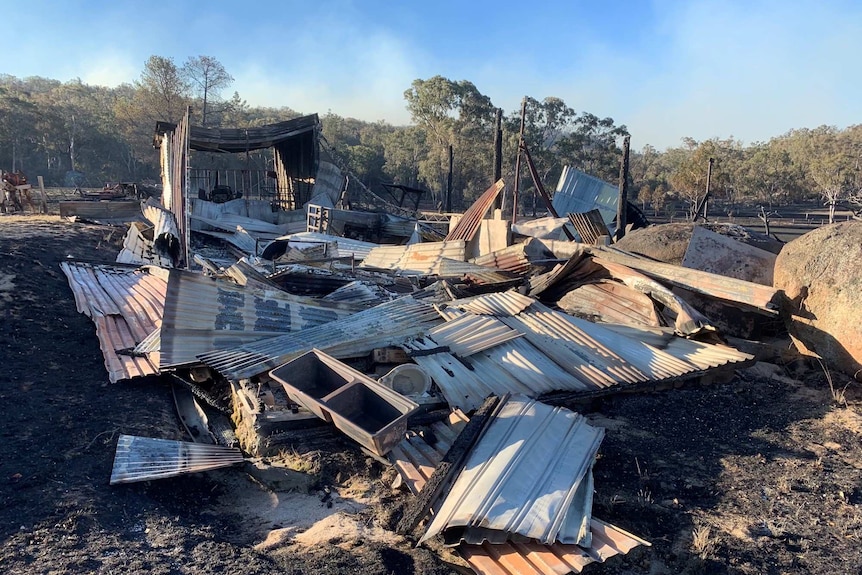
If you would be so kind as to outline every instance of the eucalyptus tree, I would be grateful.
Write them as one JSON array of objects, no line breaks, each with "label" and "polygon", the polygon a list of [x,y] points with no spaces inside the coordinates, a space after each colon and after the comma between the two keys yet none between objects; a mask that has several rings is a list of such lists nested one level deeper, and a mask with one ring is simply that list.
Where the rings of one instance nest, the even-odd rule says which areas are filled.
[{"label": "eucalyptus tree", "polygon": [[493,128],[495,109],[490,99],[479,91],[473,83],[465,80],[453,81],[438,75],[426,80],[418,79],[403,93],[413,120],[425,133],[425,140],[428,146],[428,156],[419,165],[420,178],[431,188],[445,190],[450,145],[454,151],[453,188],[453,198],[461,198],[467,202],[471,201],[489,186],[493,174],[492,165]]},{"label": "eucalyptus tree", "polygon": [[0,160],[4,169],[23,170],[29,166],[29,157],[32,153],[35,146],[35,134],[33,128],[35,122],[39,115],[39,110],[26,91],[22,91],[12,83],[6,83],[0,86],[0,112],[4,118],[0,125]]},{"label": "eucalyptus tree", "polygon": [[227,103],[221,100],[221,93],[233,84],[234,79],[220,62],[214,57],[202,55],[188,58],[181,68],[180,73],[184,77],[191,92],[200,103],[201,111],[201,126],[207,126],[211,124],[219,125],[218,121],[213,122],[213,115],[220,116],[227,108]]}]

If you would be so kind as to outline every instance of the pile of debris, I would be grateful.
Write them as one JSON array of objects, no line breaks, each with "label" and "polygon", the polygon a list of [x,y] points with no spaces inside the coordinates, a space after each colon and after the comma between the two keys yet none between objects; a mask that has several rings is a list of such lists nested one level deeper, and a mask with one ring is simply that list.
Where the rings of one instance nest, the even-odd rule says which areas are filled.
[{"label": "pile of debris", "polygon": [[[460,218],[453,218],[441,241],[380,245],[318,232],[286,233],[277,224],[223,211],[241,203],[254,214],[253,199],[212,204],[196,198],[193,213],[213,212],[199,220],[222,230],[191,228],[190,255],[198,270],[182,269],[184,235],[175,213],[151,198],[141,205],[148,224],[132,223],[116,265],[63,262],[79,311],[94,319],[111,382],[165,374],[181,384],[176,389],[181,419],[200,446],[122,436],[111,482],[124,483],[210,469],[272,453],[287,444],[297,428],[329,423],[355,441],[361,450],[399,470],[399,484],[416,496],[397,528],[421,543],[433,538],[453,547],[479,573],[579,571],[586,565],[649,543],[592,516],[592,467],[605,431],[561,405],[602,395],[673,386],[690,379],[726,377],[756,358],[722,340],[721,324],[739,325],[740,317],[759,327],[778,316],[779,291],[768,285],[653,260],[607,245],[514,235],[507,221],[487,216],[503,186],[499,181]],[[707,302],[709,318],[691,302]],[[225,242],[219,251],[212,238]]]},{"label": "pile of debris", "polygon": [[[304,231],[248,198],[215,203],[195,197],[187,212],[177,212],[169,197],[142,203],[145,221],[132,223],[116,265],[63,262],[79,310],[94,320],[111,382],[162,375],[174,378],[181,419],[201,448],[123,436],[111,482],[142,480],[229,465],[249,456],[267,456],[288,444],[297,428],[330,424],[355,441],[361,450],[399,470],[398,484],[416,495],[397,528],[422,543],[434,538],[456,548],[477,573],[567,573],[649,543],[592,516],[592,467],[605,431],[561,405],[598,396],[671,387],[692,379],[721,380],[756,359],[752,352],[729,345],[723,334],[750,339],[777,321],[781,293],[760,277],[761,283],[715,273],[716,260],[685,255],[684,266],[654,261],[608,244],[600,219],[573,218],[513,228],[492,208],[504,185],[498,181],[464,214],[441,224],[413,221],[413,244],[382,245],[318,231]],[[735,253],[734,240],[700,228],[691,243],[714,240],[710,253]],[[581,238],[597,225],[596,244],[564,240],[573,225]],[[381,225],[381,217],[359,213],[351,219]],[[319,221],[320,207],[308,205],[306,222]],[[776,258],[757,254],[759,271]],[[747,255],[759,248],[738,244]]]}]

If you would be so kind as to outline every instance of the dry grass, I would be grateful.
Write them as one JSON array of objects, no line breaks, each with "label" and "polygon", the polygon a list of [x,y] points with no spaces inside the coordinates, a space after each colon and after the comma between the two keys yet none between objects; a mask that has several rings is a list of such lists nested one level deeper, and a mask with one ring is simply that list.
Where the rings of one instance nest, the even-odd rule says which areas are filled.
[{"label": "dry grass", "polygon": [[715,551],[716,540],[712,535],[712,529],[708,526],[701,526],[695,528],[692,532],[692,539],[691,548],[694,554],[698,556],[701,560],[706,560]]},{"label": "dry grass", "polygon": [[825,364],[821,359],[817,360],[826,377],[833,403],[842,407],[847,407],[846,389],[851,385],[852,381],[847,382],[843,387],[839,388],[835,385],[832,375]]}]

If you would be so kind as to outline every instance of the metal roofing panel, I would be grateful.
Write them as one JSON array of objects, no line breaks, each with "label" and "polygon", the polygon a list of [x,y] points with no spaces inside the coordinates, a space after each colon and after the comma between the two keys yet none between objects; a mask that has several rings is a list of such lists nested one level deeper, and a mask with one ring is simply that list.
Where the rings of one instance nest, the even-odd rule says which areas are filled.
[{"label": "metal roofing panel", "polygon": [[168,282],[163,321],[161,328],[161,368],[197,363],[196,355],[217,349],[242,345],[279,334],[313,327],[349,316],[354,309],[342,309],[338,303],[325,303],[299,296],[292,295],[277,289],[261,289],[179,270],[171,270]]},{"label": "metal roofing panel", "polygon": [[621,283],[609,280],[600,280],[596,282],[584,284],[568,291],[556,304],[568,313],[580,317],[588,317],[606,323],[614,323],[636,325],[660,326],[661,322],[654,303],[648,296]]},{"label": "metal roofing panel", "polygon": [[552,204],[557,213],[563,216],[569,213],[581,213],[596,209],[600,210],[603,221],[613,231],[612,223],[616,216],[619,194],[618,187],[569,166],[564,166],[553,199]]},{"label": "metal roofing panel", "polygon": [[117,263],[142,265],[143,264],[153,264],[168,267],[173,267],[173,261],[169,256],[156,249],[152,239],[154,236],[153,232],[154,228],[141,222],[132,222],[124,238],[123,246],[116,259]]},{"label": "metal roofing panel", "polygon": [[514,291],[508,291],[506,292],[494,293],[472,298],[462,303],[454,302],[451,304],[467,311],[480,315],[499,315],[504,316],[515,315],[528,307],[534,303],[534,299]]},{"label": "metal roofing panel", "polygon": [[441,261],[446,259],[464,262],[466,250],[466,242],[462,240],[453,240],[453,241],[421,243],[404,246],[380,246],[372,250],[363,261],[360,267],[396,270],[426,275],[439,273]]},{"label": "metal roofing panel", "polygon": [[648,276],[698,293],[755,308],[770,315],[777,314],[777,298],[781,291],[770,286],[766,286],[734,278],[641,258],[611,247],[590,247],[591,251],[597,256],[639,271]]},{"label": "metal roofing panel", "polygon": [[355,259],[364,259],[378,244],[331,235],[314,232],[300,232],[277,238],[280,240],[289,240],[291,247],[299,247],[308,246],[314,244],[336,244],[337,257],[352,257]]},{"label": "metal roofing panel", "polygon": [[243,231],[238,230],[234,232],[230,232],[206,230],[199,230],[196,232],[222,240],[230,244],[246,254],[257,255],[257,251],[258,243],[254,237]]},{"label": "metal roofing panel", "polygon": [[152,198],[148,198],[142,205],[142,212],[145,218],[153,225],[155,238],[164,234],[178,238],[180,234],[178,229],[176,220],[173,213],[165,209]]},{"label": "metal roofing panel", "polygon": [[525,244],[519,243],[497,251],[471,259],[470,262],[479,265],[486,266],[513,273],[520,275],[526,274],[531,268],[531,263],[526,254],[525,248]]},{"label": "metal roofing panel", "polygon": [[445,238],[446,241],[459,240],[471,240],[476,234],[479,229],[482,220],[488,212],[499,194],[505,186],[502,179],[496,182],[479,197],[462,216],[455,226]]},{"label": "metal roofing panel", "polygon": [[276,367],[313,348],[319,349],[339,359],[367,353],[377,347],[400,344],[442,322],[439,315],[433,306],[407,296],[327,324],[229,349],[199,354],[199,358],[230,379],[239,379],[259,374]]},{"label": "metal roofing panel", "polygon": [[126,352],[147,338],[161,324],[166,287],[164,279],[143,270],[75,262],[62,262],[60,266],[67,278],[74,295],[78,311],[90,317],[96,325],[96,332],[111,382],[158,373],[158,353],[151,353],[141,357]]},{"label": "metal roofing panel", "polygon": [[571,506],[580,487],[590,484],[586,480],[604,434],[604,429],[590,426],[582,416],[564,408],[550,406],[522,397],[511,397],[499,407],[470,453],[463,468],[440,506],[421,541],[426,540],[448,529],[464,527],[526,536],[548,544],[557,541],[589,545],[589,523],[592,504],[591,493],[588,489],[580,505]]},{"label": "metal roofing panel", "polygon": [[[594,323],[552,310],[528,297],[531,304],[520,310],[513,308],[511,315],[497,314],[498,320],[525,337],[501,343],[465,358],[439,351],[439,340],[426,338],[407,342],[405,348],[419,353],[412,359],[430,374],[451,407],[469,410],[477,408],[490,394],[520,393],[534,398],[552,391],[592,392],[622,384],[631,384],[675,378],[731,363],[749,360],[753,357],[728,347],[687,340],[661,330],[647,330]],[[449,303],[462,309],[502,308],[489,305],[500,293]],[[439,312],[450,321],[462,316],[453,306]],[[435,329],[445,331],[446,325]]]},{"label": "metal roofing panel", "polygon": [[389,293],[376,284],[359,281],[354,281],[337,288],[327,295],[321,298],[322,301],[341,302],[355,304],[372,305],[377,305],[391,299]]},{"label": "metal roofing panel", "polygon": [[427,335],[440,345],[449,347],[451,352],[459,356],[466,357],[523,335],[513,330],[498,320],[487,316],[477,316],[465,313],[429,331]]},{"label": "metal roofing panel", "polygon": [[[650,545],[650,543],[619,528],[593,517],[590,521],[591,543],[589,547],[561,544],[545,545],[532,541],[507,542],[499,544],[487,542],[477,545],[462,543],[457,549],[479,575],[511,575],[515,573],[526,575],[561,575],[571,572],[580,572],[585,565],[594,562],[601,562],[618,554],[623,554],[640,545]],[[388,456],[411,491],[416,495],[420,492],[454,441],[457,436],[457,429],[443,422],[437,422],[431,425],[435,441],[429,444],[423,436],[410,433]],[[450,424],[453,419],[462,422],[467,419],[458,410],[450,415]]]},{"label": "metal roofing panel", "polygon": [[[523,338],[518,338],[477,353],[466,359],[460,359],[446,352],[414,356],[413,360],[427,372],[438,386],[450,407],[470,411],[478,408],[487,396],[508,393],[518,393],[533,397],[549,392],[558,390],[583,391],[595,389],[595,385],[590,381],[582,381],[559,366],[544,353]],[[435,345],[426,340],[409,342],[404,348],[415,351],[433,349]]]},{"label": "metal roofing panel", "polygon": [[[288,120],[256,127],[244,128],[218,128],[195,126],[190,126],[189,147],[193,150],[232,153],[241,153],[271,147],[307,134],[314,133],[319,126],[319,119],[317,113]],[[167,122],[159,121],[156,127],[156,134],[175,131],[177,126]]]},{"label": "metal roofing panel", "polygon": [[544,545],[533,542],[508,542],[501,544],[492,544],[487,542],[481,545],[473,545],[464,543],[459,546],[459,552],[479,575],[511,575],[515,572],[519,575],[565,575],[569,573],[580,573],[585,566],[594,562],[603,562],[609,558],[621,554],[625,554],[639,545],[649,546],[650,543],[619,528],[594,518],[589,522],[593,541],[589,548],[562,544]]}]

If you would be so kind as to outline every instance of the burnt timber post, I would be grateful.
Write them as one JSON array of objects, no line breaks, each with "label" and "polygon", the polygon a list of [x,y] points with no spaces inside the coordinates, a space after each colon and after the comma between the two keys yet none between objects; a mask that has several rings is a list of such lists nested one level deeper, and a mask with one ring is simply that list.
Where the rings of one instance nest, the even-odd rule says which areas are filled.
[{"label": "burnt timber post", "polygon": [[[495,115],[495,127],[494,150],[494,174],[493,181],[496,182],[502,178],[502,108],[497,108]],[[503,199],[501,194],[496,198],[494,208],[497,209],[502,209],[502,203]]]},{"label": "burnt timber post", "polygon": [[454,157],[453,146],[450,144],[448,148],[448,173],[447,178],[446,201],[446,213],[452,213],[452,189],[453,171]]},{"label": "burnt timber post", "polygon": [[626,135],[623,140],[623,153],[620,166],[619,193],[617,213],[617,228],[615,234],[616,241],[625,236],[625,229],[627,224],[628,184],[629,164],[630,136]]},{"label": "burnt timber post", "polygon": [[521,156],[524,140],[526,107],[527,101],[525,96],[522,100],[520,120],[519,137],[515,169],[515,177],[513,193],[512,218],[512,223],[515,224],[517,219],[519,195]]},{"label": "burnt timber post", "polygon": [[711,178],[711,173],[714,161],[714,158],[710,157],[708,161],[705,195],[701,201],[696,207],[696,211],[693,222],[696,222],[701,216],[707,222],[708,199],[710,194]]}]

